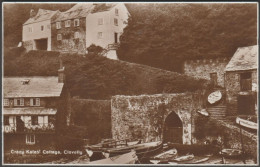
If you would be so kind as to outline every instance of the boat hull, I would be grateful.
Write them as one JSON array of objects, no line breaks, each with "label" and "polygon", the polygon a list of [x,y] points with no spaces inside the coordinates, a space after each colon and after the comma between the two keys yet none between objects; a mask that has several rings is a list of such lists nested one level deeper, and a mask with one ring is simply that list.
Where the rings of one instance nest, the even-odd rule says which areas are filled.
[{"label": "boat hull", "polygon": [[250,129],[257,130],[258,128],[258,127],[257,123],[250,121],[237,117],[236,119],[236,123],[242,126]]}]

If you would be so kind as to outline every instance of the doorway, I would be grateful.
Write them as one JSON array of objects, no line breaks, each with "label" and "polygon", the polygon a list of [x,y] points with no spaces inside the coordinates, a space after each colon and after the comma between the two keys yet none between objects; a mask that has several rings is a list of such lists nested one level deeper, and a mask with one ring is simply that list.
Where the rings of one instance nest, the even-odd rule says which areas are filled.
[{"label": "doorway", "polygon": [[118,33],[114,33],[114,39],[115,43],[118,43]]},{"label": "doorway", "polygon": [[213,85],[216,86],[217,86],[217,73],[210,73],[210,79]]},{"label": "doorway", "polygon": [[47,50],[47,38],[43,39],[41,39],[35,40],[36,48],[36,50]]},{"label": "doorway", "polygon": [[177,143],[182,144],[183,142],[182,138],[183,134],[183,125],[181,120],[178,115],[174,112],[172,112],[172,113],[168,115],[165,121],[163,135],[163,141],[166,142]]}]

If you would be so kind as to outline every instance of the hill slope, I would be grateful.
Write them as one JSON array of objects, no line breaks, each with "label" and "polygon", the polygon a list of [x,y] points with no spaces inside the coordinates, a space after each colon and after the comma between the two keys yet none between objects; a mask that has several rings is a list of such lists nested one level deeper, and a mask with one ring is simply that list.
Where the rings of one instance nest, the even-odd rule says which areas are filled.
[{"label": "hill slope", "polygon": [[[87,55],[84,57],[77,55],[66,54],[62,56],[63,62],[65,69],[67,83],[70,89],[72,96],[79,96],[80,98],[103,99],[108,99],[114,95],[136,95],[145,94],[168,93],[176,93],[190,91],[195,91],[199,89],[203,89],[206,85],[204,80],[198,80],[176,73],[154,68],[148,66],[125,62],[121,61],[111,60],[104,57],[93,55]],[[57,76],[57,70],[59,67],[59,52],[37,51],[31,51],[22,56],[11,56],[11,53],[6,51],[4,63],[4,76],[30,76],[34,75],[47,76]]]}]

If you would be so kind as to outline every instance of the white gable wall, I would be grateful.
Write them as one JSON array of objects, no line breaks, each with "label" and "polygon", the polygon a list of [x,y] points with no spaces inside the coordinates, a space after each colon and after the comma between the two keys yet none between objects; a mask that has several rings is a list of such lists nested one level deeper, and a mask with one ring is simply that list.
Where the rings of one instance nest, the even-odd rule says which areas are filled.
[{"label": "white gable wall", "polygon": [[[51,49],[51,23],[50,19],[48,20],[42,21],[25,25],[23,25],[23,31],[22,40],[23,42],[28,41],[40,39],[47,38],[48,43],[47,50],[50,51]],[[33,50],[36,50],[35,42],[33,42]],[[44,30],[42,32],[41,29],[42,24],[44,26]],[[29,32],[29,27],[33,28],[32,29],[32,32]]]}]

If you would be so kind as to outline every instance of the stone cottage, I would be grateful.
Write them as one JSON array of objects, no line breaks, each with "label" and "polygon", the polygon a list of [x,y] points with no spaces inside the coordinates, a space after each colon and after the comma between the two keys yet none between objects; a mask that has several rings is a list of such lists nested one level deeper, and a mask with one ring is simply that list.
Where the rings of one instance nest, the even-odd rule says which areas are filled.
[{"label": "stone cottage", "polygon": [[[118,46],[119,42],[119,38],[127,24],[129,13],[126,7],[123,3],[78,3],[70,9],[64,12],[52,11],[48,11],[48,13],[54,13],[48,15],[48,24],[47,30],[42,28],[41,22],[39,23],[39,17],[41,21],[47,18],[44,13],[40,12],[35,16],[29,19],[24,25],[24,30],[23,41],[27,43],[25,47],[29,50],[48,50],[64,52],[75,53],[83,54],[87,52],[88,47],[93,44],[101,47],[106,49],[102,55],[113,59],[117,59],[116,50]],[[33,35],[34,32],[43,33],[48,33],[47,43],[43,42],[37,47],[33,47],[34,43],[25,41],[34,41],[38,40],[38,36]],[[32,31],[29,27],[34,27]],[[39,11],[43,11],[41,8]]]},{"label": "stone cottage", "polygon": [[66,125],[68,111],[66,106],[69,95],[64,83],[64,70],[60,68],[58,77],[52,76],[8,77],[3,78],[3,92],[4,90],[3,98],[3,112],[4,124],[3,128],[4,134],[4,150],[7,151],[11,149],[46,149],[55,147],[55,138],[60,129]]},{"label": "stone cottage", "polygon": [[256,94],[258,91],[257,70],[258,66],[257,67],[258,58],[257,60],[258,54],[258,44],[253,46],[243,47],[238,48],[232,58],[228,64],[225,69],[226,77],[225,83],[226,87],[226,101],[228,105],[227,112],[228,115],[235,115],[239,114],[240,115],[255,114],[255,111],[257,103]]}]

